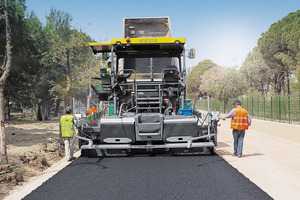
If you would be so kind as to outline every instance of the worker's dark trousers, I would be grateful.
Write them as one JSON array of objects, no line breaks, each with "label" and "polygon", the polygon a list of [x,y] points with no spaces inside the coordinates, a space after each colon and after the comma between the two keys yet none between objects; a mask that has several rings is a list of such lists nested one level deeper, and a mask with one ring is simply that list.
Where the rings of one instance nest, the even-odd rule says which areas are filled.
[{"label": "worker's dark trousers", "polygon": [[234,154],[240,156],[242,155],[243,143],[244,138],[245,134],[245,130],[241,130],[233,129],[234,146]]}]

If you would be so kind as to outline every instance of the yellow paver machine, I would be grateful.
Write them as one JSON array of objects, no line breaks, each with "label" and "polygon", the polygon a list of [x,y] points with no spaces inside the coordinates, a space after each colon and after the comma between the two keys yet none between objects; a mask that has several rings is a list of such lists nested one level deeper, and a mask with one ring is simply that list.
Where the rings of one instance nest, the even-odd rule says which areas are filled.
[{"label": "yellow paver machine", "polygon": [[[104,68],[100,70],[100,77],[98,77],[102,90],[94,89],[100,101],[109,101],[109,105],[94,115],[77,122],[79,143],[83,155],[111,156],[130,155],[134,153],[148,153],[152,154],[168,152],[172,154],[202,154],[213,153],[214,148],[217,144],[217,128],[218,118],[216,112],[205,115],[192,108],[190,100],[186,100],[186,57],[193,58],[195,54],[195,50],[185,50],[185,38],[165,37],[153,37],[153,32],[142,30],[150,26],[148,22],[152,20],[152,25],[158,27],[155,31],[162,35],[159,30],[170,35],[170,30],[163,26],[165,18],[137,18],[125,23],[124,34],[131,36],[118,39],[113,39],[107,42],[90,43],[89,45],[95,54],[100,54],[104,57],[110,57],[111,69]],[[111,110],[110,116],[104,116],[106,108]],[[137,37],[138,32],[152,37]],[[86,124],[91,120],[98,122],[93,125]]]}]

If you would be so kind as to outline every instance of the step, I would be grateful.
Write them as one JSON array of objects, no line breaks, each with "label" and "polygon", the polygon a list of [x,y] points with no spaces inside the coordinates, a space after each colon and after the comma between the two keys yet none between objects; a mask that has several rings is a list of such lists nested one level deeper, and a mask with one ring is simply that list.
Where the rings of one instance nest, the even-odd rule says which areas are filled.
[{"label": "step", "polygon": [[156,133],[139,133],[140,136],[155,136],[160,135],[160,132]]},{"label": "step", "polygon": [[135,99],[138,100],[145,100],[143,101],[148,100],[160,100],[160,98],[158,97],[139,97]]},{"label": "step", "polygon": [[147,102],[143,101],[145,102],[139,102],[138,100],[137,104],[160,104],[160,102],[153,102],[149,101]]},{"label": "step", "polygon": [[158,89],[137,89],[137,92],[157,92],[160,90]]},{"label": "step", "polygon": [[154,109],[160,109],[160,107],[138,107],[137,109],[143,110]]}]

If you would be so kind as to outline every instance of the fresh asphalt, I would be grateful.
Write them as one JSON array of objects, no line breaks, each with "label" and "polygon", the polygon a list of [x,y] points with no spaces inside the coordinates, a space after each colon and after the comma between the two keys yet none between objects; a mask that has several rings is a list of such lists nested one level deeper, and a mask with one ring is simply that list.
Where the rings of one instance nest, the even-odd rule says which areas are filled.
[{"label": "fresh asphalt", "polygon": [[122,157],[96,158],[80,157],[24,198],[26,200],[38,199],[43,200],[75,200],[79,199],[86,200],[112,200],[117,199],[144,200],[161,199],[165,200],[186,199],[195,199],[204,200],[208,199],[245,200],[257,200],[272,199],[272,198],[217,155],[207,156],[172,156],[166,155],[152,156],[142,155],[144,156]]}]

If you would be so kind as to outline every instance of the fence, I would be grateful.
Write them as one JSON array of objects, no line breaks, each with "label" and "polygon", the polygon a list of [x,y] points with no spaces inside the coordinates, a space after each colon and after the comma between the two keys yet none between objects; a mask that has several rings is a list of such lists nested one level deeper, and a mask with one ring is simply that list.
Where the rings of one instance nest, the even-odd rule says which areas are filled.
[{"label": "fence", "polygon": [[[249,114],[253,117],[259,119],[275,121],[283,122],[288,123],[295,123],[300,124],[300,95],[290,95],[288,96],[284,96],[262,97],[253,97],[239,98],[242,103],[242,107],[248,110]],[[229,99],[227,105],[224,105],[224,102],[221,102],[215,99],[210,99],[210,110],[216,109],[222,112],[226,113],[230,111],[233,107],[233,103],[236,99]],[[203,110],[207,110],[208,104],[207,98],[203,100],[197,100],[196,105],[197,109]]]}]

